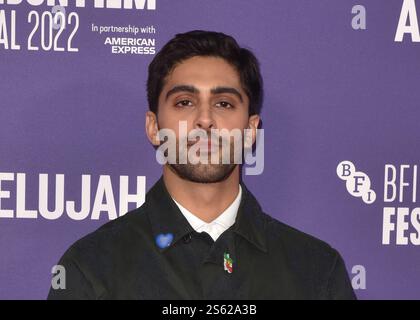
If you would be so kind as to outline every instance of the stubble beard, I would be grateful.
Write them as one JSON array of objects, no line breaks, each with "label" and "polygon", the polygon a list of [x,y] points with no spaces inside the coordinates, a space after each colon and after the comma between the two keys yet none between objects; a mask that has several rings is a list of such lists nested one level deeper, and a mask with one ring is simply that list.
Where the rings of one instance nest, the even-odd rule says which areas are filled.
[{"label": "stubble beard", "polygon": [[215,183],[223,181],[230,177],[234,170],[238,164],[234,163],[234,149],[233,142],[231,142],[229,150],[230,154],[230,162],[226,164],[227,163],[222,163],[222,153],[221,142],[219,148],[219,163],[211,163],[211,153],[208,154],[208,163],[204,163],[200,162],[196,164],[190,163],[188,159],[186,164],[179,164],[179,153],[177,156],[177,163],[168,163],[171,170],[181,178],[192,182],[201,183]]}]

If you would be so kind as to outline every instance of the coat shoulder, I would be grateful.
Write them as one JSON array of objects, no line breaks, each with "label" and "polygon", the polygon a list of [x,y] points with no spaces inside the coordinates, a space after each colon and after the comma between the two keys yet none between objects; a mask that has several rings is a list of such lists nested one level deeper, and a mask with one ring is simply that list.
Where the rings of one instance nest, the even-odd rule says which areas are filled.
[{"label": "coat shoulder", "polygon": [[94,231],[81,238],[71,245],[65,254],[68,257],[93,256],[98,257],[102,254],[107,255],[107,253],[115,252],[115,248],[130,248],[133,242],[132,239],[137,239],[150,236],[148,231],[149,229],[149,222],[143,206],[126,213],[126,214],[104,224]]},{"label": "coat shoulder", "polygon": [[317,265],[321,268],[331,268],[335,261],[339,256],[339,252],[326,242],[309,234],[295,228],[272,217],[265,213],[263,213],[266,223],[266,232],[268,245],[273,249],[280,248],[285,252],[292,261],[303,261],[310,262]]},{"label": "coat shoulder", "polygon": [[326,242],[277,220],[264,213],[264,217],[266,221],[266,230],[268,249],[272,253],[276,260],[285,262],[294,278],[298,282],[303,284],[304,292],[311,297],[319,299],[356,299],[346,268],[345,263],[338,251]]}]

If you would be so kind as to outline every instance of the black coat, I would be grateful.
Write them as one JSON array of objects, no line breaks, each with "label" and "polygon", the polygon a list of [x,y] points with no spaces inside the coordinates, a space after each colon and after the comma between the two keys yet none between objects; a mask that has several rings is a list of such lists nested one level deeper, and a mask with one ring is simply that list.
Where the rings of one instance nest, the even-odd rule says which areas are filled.
[{"label": "black coat", "polygon": [[[242,183],[242,197],[235,224],[226,231],[214,242],[207,233],[198,233],[194,231],[171,198],[161,177],[146,195],[146,201],[142,206],[107,224],[73,244],[58,263],[66,269],[66,289],[50,289],[48,299],[351,299],[355,298],[342,258],[337,251],[324,242],[290,227],[263,213],[256,199]],[[228,253],[233,262],[231,273],[226,270],[224,255]]]}]

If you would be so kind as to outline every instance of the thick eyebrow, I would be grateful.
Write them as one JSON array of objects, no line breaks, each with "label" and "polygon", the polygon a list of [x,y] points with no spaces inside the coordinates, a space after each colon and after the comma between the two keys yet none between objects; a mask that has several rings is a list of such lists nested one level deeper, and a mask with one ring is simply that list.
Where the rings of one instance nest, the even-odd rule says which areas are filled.
[{"label": "thick eyebrow", "polygon": [[[186,92],[194,94],[196,94],[200,92],[196,87],[189,85],[177,85],[168,91],[166,95],[165,100],[167,100],[170,96],[179,92]],[[227,93],[233,94],[239,98],[241,102],[243,102],[243,98],[239,91],[236,89],[232,87],[224,87],[221,86],[213,88],[210,91],[212,95]]]},{"label": "thick eyebrow", "polygon": [[214,94],[219,94],[228,93],[236,95],[240,100],[242,103],[243,101],[243,100],[242,96],[238,90],[232,87],[218,87],[211,89],[211,93]]},{"label": "thick eyebrow", "polygon": [[200,93],[199,92],[199,90],[193,86],[187,85],[178,85],[169,90],[166,95],[165,100],[166,100],[172,95],[179,92],[188,92],[194,94]]}]

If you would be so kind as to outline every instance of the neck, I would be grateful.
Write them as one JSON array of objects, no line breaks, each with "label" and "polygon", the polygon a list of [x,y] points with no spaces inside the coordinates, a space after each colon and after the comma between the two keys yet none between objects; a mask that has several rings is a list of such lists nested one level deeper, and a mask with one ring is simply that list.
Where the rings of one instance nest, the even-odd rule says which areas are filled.
[{"label": "neck", "polygon": [[239,166],[236,167],[228,178],[222,181],[214,183],[200,183],[194,182],[180,178],[168,165],[165,165],[163,171],[163,177],[165,185],[171,197],[188,210],[202,220],[208,223],[217,218],[235,199],[239,191]]}]

